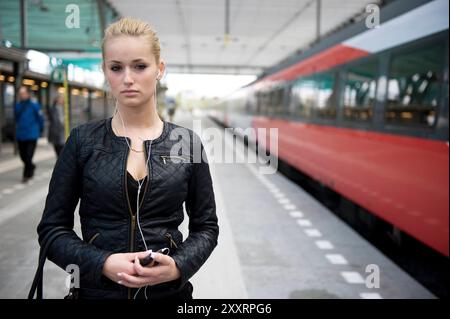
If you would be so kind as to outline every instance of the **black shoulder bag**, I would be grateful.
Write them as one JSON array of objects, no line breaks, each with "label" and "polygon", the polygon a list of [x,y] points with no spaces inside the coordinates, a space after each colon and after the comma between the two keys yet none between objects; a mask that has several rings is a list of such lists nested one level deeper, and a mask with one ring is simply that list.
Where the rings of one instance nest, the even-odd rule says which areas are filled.
[{"label": "black shoulder bag", "polygon": [[[55,239],[64,234],[70,233],[72,232],[65,227],[61,226],[57,226],[52,229],[43,239],[39,255],[39,262],[35,276],[31,287],[29,292],[28,299],[34,299],[35,294],[37,291],[36,299],[42,299],[43,295],[43,275],[44,265],[47,258],[48,250],[51,245]],[[68,295],[63,298],[65,299],[78,299],[78,290],[74,288],[71,288]]]}]

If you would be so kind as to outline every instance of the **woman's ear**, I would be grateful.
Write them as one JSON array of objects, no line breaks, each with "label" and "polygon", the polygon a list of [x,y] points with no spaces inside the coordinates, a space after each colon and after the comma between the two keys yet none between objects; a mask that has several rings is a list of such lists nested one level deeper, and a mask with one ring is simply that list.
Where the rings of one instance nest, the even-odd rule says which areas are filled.
[{"label": "woman's ear", "polygon": [[164,77],[165,73],[165,62],[162,60],[160,60],[158,71],[157,79],[158,81],[160,80]]},{"label": "woman's ear", "polygon": [[109,88],[109,84],[106,74],[106,69],[104,61],[103,61],[101,65],[101,66],[103,73],[105,81],[105,86]]}]

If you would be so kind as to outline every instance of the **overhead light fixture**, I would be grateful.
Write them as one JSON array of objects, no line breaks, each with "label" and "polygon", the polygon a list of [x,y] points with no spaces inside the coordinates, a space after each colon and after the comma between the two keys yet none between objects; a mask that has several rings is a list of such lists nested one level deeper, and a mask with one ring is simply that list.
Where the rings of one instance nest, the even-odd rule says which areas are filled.
[{"label": "overhead light fixture", "polygon": [[35,81],[31,79],[23,79],[22,84],[30,86],[33,86],[35,83]]}]

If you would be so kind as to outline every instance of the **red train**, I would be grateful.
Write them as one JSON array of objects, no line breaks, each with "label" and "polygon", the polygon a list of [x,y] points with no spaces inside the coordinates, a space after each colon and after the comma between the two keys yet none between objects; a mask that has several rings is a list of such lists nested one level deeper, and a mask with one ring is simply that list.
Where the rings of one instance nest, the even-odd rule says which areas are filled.
[{"label": "red train", "polygon": [[[290,61],[270,69],[253,83],[241,89],[212,109],[211,116],[229,127],[278,128],[279,143],[277,156],[298,170],[325,185],[398,229],[448,257],[449,253],[449,172],[448,105],[449,2],[445,0],[428,1],[396,1],[384,7],[381,12],[383,23],[376,29],[367,29],[362,21],[339,31]],[[263,148],[266,141],[258,141]]]}]

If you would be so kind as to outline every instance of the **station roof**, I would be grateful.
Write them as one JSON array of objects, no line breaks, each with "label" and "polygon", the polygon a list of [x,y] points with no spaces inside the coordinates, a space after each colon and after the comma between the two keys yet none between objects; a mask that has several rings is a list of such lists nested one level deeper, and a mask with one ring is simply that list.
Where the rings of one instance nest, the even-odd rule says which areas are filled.
[{"label": "station roof", "polygon": [[[103,26],[113,22],[120,15],[107,3],[103,1],[101,7],[98,1],[90,0],[25,0],[23,11],[21,9],[21,1],[15,0],[0,0],[0,40],[4,46],[23,49],[33,49],[57,56],[67,57],[67,62],[73,62],[79,66],[89,68],[95,68],[100,61],[100,46],[102,35]],[[75,24],[71,16],[75,12],[70,5],[75,5],[79,13],[79,25]],[[22,34],[22,11],[24,18],[24,31]]]},{"label": "station roof", "polygon": [[[126,1],[110,0],[111,5],[123,16],[134,16],[150,22],[158,32],[163,46],[162,54],[169,66],[179,72],[216,73],[259,74],[264,68],[272,66],[306,46],[317,40],[317,0],[184,0],[171,0],[159,1],[137,0]],[[365,0],[321,0],[320,36],[324,36],[362,14],[369,3],[377,3],[381,1]]]},{"label": "station roof", "polygon": [[[360,19],[365,12],[366,6],[371,3],[380,4],[383,0],[276,0],[114,0],[104,1],[82,0],[30,0],[26,2],[26,42],[24,47],[48,52],[55,56],[83,67],[93,67],[101,61],[100,47],[103,27],[121,16],[131,16],[139,18],[152,24],[158,32],[162,45],[162,56],[165,60],[170,72],[201,73],[259,74],[266,68],[276,64],[347,24]],[[16,47],[21,45],[20,20],[20,1],[12,0],[1,0],[0,5],[0,38],[10,40]],[[68,14],[65,10],[69,4],[76,4],[80,10],[80,28],[68,29],[65,24]]]}]

